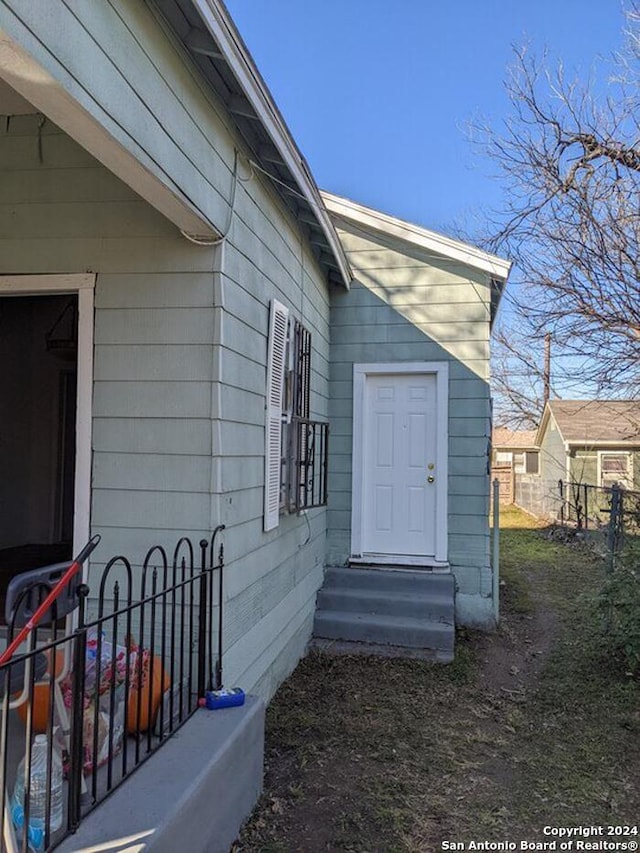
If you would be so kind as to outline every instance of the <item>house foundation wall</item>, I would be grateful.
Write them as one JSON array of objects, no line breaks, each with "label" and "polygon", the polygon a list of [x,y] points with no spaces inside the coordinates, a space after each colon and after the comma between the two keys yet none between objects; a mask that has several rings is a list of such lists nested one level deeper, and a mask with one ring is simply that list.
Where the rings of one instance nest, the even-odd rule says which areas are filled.
[{"label": "house foundation wall", "polygon": [[103,803],[83,821],[77,833],[68,837],[57,849],[62,853],[73,853],[78,850],[131,851],[150,853],[174,853],[179,850],[187,850],[191,853],[227,853],[258,798],[262,789],[264,742],[264,703],[255,696],[248,696],[244,706],[214,711],[201,709],[159,750],[153,755]]}]

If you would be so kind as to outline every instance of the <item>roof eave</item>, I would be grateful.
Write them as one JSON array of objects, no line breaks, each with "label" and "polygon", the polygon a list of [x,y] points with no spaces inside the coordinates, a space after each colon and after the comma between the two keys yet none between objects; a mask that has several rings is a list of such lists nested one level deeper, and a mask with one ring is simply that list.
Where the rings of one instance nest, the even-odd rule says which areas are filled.
[{"label": "roof eave", "polygon": [[535,441],[537,446],[541,446],[542,438],[547,427],[548,422],[551,416],[551,413],[548,402],[545,405],[541,419],[536,433],[536,437]]},{"label": "roof eave", "polygon": [[490,329],[492,329],[497,316],[498,312],[507,282],[506,278],[502,279],[491,278],[490,282],[491,290],[490,315]]},{"label": "roof eave", "polygon": [[587,447],[595,449],[599,447],[640,447],[640,436],[636,439],[623,439],[615,440],[609,439],[605,440],[595,439],[568,439],[565,444],[569,447]]},{"label": "roof eave", "polygon": [[[300,201],[304,202],[315,219],[326,241],[326,247],[335,263],[327,263],[326,255],[319,262],[327,269],[330,278],[339,277],[341,284],[348,288],[353,277],[350,266],[308,165],[297,146],[263,79],[224,5],[218,0],[189,0],[207,30],[217,45],[244,96],[250,104],[266,133],[282,160],[283,165],[300,191]],[[276,189],[286,198],[287,190],[275,184]],[[332,266],[336,275],[330,275]]]},{"label": "roof eave", "polygon": [[321,195],[329,211],[334,214],[424,249],[434,252],[452,260],[460,262],[490,275],[492,279],[501,284],[502,291],[512,267],[512,262],[486,252],[479,248],[372,209],[351,200],[321,190]]}]

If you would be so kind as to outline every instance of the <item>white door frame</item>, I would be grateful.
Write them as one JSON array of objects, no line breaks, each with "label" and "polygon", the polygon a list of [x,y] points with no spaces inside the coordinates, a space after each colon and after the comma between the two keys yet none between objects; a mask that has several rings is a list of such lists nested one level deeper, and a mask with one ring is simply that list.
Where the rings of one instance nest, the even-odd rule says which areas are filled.
[{"label": "white door frame", "polygon": [[436,380],[436,470],[439,474],[435,510],[435,556],[426,558],[400,555],[377,561],[409,565],[432,565],[446,568],[448,555],[448,362],[394,362],[390,363],[353,364],[353,414],[351,555],[352,561],[370,562],[362,552],[363,519],[362,514],[364,496],[362,491],[364,462],[362,442],[364,419],[366,377],[376,375],[396,375],[425,374],[434,375]]},{"label": "white door frame", "polygon": [[78,343],[77,376],[76,444],[73,551],[75,556],[87,541],[90,533],[91,475],[93,360],[95,274],[43,274],[39,275],[0,275],[0,297],[11,295],[28,296],[66,294],[78,294]]}]

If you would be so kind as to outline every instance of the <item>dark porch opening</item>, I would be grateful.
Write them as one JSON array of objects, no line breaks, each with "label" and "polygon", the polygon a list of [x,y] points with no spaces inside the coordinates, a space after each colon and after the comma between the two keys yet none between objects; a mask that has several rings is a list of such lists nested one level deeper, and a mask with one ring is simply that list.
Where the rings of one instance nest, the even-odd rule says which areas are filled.
[{"label": "dark porch opening", "polygon": [[4,296],[0,298],[0,446],[0,621],[4,622],[4,601],[7,584],[13,576],[26,570],[72,558],[75,460],[75,428],[77,385],[77,295],[52,295]]}]

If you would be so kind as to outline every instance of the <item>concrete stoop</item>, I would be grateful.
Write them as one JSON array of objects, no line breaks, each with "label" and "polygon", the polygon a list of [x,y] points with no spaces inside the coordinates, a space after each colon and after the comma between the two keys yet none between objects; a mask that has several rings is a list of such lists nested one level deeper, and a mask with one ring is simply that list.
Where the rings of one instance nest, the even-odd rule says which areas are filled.
[{"label": "concrete stoop", "polygon": [[248,696],[244,706],[214,711],[199,709],[191,719],[102,803],[84,819],[77,832],[66,839],[55,849],[60,853],[175,853],[182,850],[191,853],[227,853],[262,791],[264,740],[264,703],[258,697]]},{"label": "concrete stoop", "polygon": [[393,657],[416,658],[450,663],[454,656],[455,624],[454,616],[455,580],[452,574],[387,567],[373,568],[327,568],[323,586],[318,593],[312,647],[336,653],[359,653]]}]

